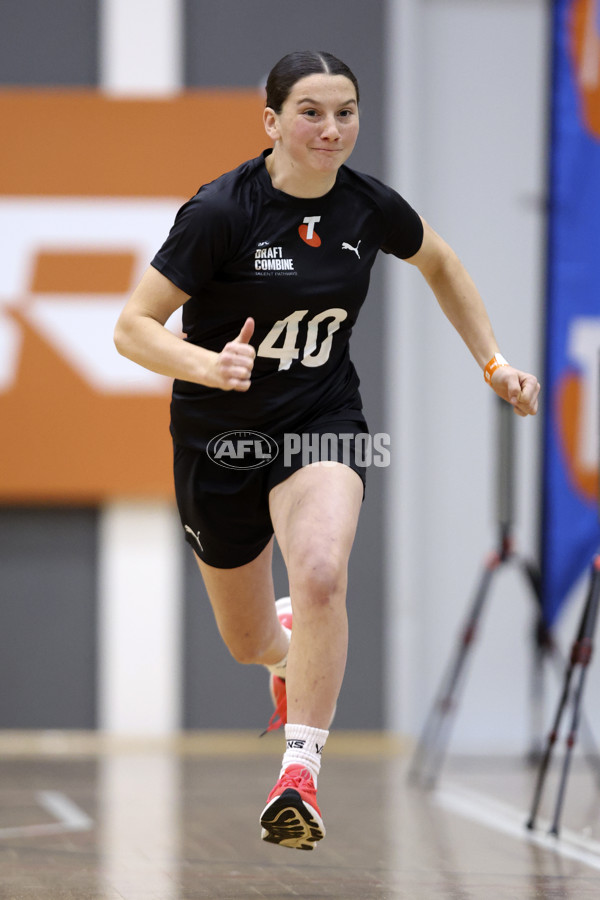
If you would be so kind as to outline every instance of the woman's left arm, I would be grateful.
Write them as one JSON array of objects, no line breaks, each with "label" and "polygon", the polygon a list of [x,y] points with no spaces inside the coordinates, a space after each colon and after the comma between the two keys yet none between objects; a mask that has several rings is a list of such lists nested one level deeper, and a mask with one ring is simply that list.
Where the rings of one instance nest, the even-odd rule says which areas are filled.
[{"label": "woman's left arm", "polygon": [[[431,288],[442,310],[461,337],[484,372],[499,350],[488,315],[480,295],[470,276],[451,247],[423,220],[424,232],[423,242],[418,252],[406,261],[417,267]],[[537,412],[540,386],[535,376],[508,365],[500,356],[500,364],[489,367],[486,378],[496,393],[513,406],[516,413],[522,416],[533,415]]]}]

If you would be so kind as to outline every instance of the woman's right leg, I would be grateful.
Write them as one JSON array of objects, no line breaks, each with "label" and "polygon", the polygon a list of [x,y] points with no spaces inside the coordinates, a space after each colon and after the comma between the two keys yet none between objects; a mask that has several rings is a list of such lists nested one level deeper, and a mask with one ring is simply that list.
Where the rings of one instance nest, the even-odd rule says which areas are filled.
[{"label": "woman's right leg", "polygon": [[288,651],[289,639],[277,617],[272,572],[273,538],[259,555],[248,564],[229,569],[217,568],[204,563],[196,556],[220,634],[233,657],[240,663],[249,664],[275,665],[285,657]]}]

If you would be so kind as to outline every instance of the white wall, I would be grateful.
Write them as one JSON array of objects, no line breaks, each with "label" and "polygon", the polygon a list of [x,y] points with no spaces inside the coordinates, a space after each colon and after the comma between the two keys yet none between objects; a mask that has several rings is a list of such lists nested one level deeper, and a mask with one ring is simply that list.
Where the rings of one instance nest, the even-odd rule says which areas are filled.
[{"label": "white wall", "polygon": [[[125,498],[105,505],[101,512],[99,533],[98,646],[98,716],[100,729],[115,734],[167,735],[180,727],[182,710],[182,667],[183,545],[179,520],[172,501],[138,502]],[[100,7],[100,89],[113,96],[168,96],[181,88],[181,0],[154,0],[150,6],[142,0],[102,0]]]},{"label": "white wall", "polygon": [[[548,15],[545,0],[389,0],[388,178],[457,251],[477,283],[487,305],[502,352],[515,365],[541,375],[543,315],[543,267]],[[497,405],[477,366],[439,310],[418,274],[394,261],[389,267],[389,420],[401,457],[393,468],[389,512],[389,723],[392,728],[415,734],[432,699],[487,554],[496,545],[495,440]],[[467,751],[522,751],[529,739],[529,678],[532,599],[523,580],[509,567],[500,572],[493,588],[455,728],[452,749]],[[541,422],[517,420],[517,509],[515,533],[519,550],[536,557],[539,494],[538,445]]]}]

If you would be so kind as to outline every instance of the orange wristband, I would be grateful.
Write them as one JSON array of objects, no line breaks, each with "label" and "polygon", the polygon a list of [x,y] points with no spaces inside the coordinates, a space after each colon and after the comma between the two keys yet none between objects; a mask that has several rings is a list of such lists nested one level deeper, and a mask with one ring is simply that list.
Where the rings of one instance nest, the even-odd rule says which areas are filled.
[{"label": "orange wristband", "polygon": [[508,366],[509,364],[506,360],[500,353],[496,353],[485,366],[484,371],[484,378],[487,384],[491,384],[492,376],[497,369],[503,366]]}]

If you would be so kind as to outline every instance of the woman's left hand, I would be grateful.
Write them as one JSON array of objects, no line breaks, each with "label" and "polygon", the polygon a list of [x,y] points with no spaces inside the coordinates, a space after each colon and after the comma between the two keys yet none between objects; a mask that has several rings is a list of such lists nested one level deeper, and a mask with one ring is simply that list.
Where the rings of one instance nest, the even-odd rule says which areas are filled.
[{"label": "woman's left hand", "polygon": [[509,365],[500,367],[493,372],[491,380],[491,386],[496,394],[513,406],[515,413],[523,417],[536,414],[538,410],[538,397],[540,390],[540,385],[534,375],[520,371]]}]

